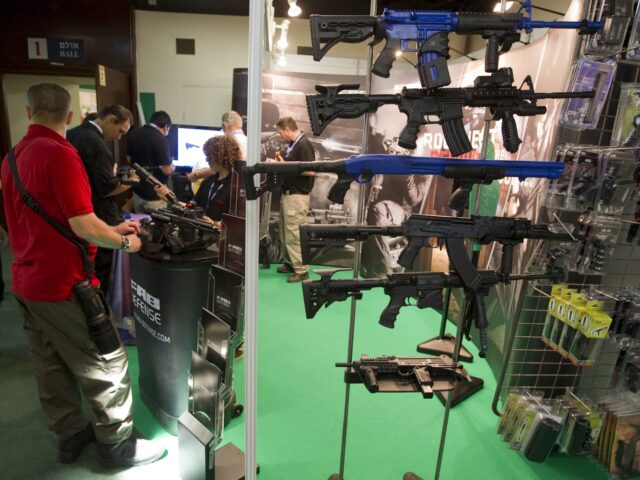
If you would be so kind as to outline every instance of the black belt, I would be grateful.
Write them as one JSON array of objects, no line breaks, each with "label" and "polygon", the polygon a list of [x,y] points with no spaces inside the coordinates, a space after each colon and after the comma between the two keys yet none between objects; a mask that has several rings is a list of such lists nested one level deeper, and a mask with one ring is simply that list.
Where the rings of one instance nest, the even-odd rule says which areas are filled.
[{"label": "black belt", "polygon": [[285,195],[308,195],[308,193],[304,193],[296,190],[288,189],[284,189],[282,193]]}]

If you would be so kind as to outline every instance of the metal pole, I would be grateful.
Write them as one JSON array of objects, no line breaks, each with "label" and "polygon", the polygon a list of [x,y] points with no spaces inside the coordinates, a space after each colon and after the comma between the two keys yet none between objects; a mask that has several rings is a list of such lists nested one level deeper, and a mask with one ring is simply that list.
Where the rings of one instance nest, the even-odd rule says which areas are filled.
[{"label": "metal pole", "polygon": [[[435,480],[439,480],[443,457],[449,416],[453,394],[452,390],[447,397],[444,416],[435,475]],[[454,363],[458,362],[465,322],[471,321],[471,318],[466,318],[463,316],[459,319],[452,360]],[[488,148],[489,132],[491,125],[491,120],[487,118],[485,112],[485,119],[482,144],[480,155],[481,159],[486,159],[486,155]],[[475,194],[473,211],[475,216],[478,213],[481,190],[481,185],[478,185]],[[504,14],[506,7],[506,0],[501,0],[501,13]],[[465,313],[472,315],[473,308],[469,308],[471,305],[465,305]],[[473,302],[472,298],[467,296],[466,303]],[[472,245],[469,250],[472,250]]]},{"label": "metal pole", "polygon": [[[258,270],[259,202],[255,201],[246,203],[245,277],[245,349],[246,353],[245,364],[245,440],[246,444],[245,461],[245,479],[256,480],[257,461],[256,457],[257,419],[257,341],[258,301]],[[248,91],[247,114],[247,165],[255,165],[259,160],[260,154],[262,75],[264,25],[264,0],[250,0],[249,11]]]},{"label": "metal pole", "polygon": [[[443,457],[447,431],[448,426],[448,422],[452,399],[454,391],[452,389],[448,394],[445,409],[440,442],[437,461],[436,465],[435,480],[439,480]],[[465,328],[464,328],[466,321],[471,321],[466,316],[467,311],[471,312],[473,308],[467,303],[472,302],[471,297],[467,297],[465,301],[465,307],[459,320],[452,359],[454,364],[459,361],[459,353],[461,348],[463,335]]]},{"label": "metal pole", "polygon": [[449,311],[450,301],[452,290],[449,286],[448,288],[447,286],[445,296],[445,302],[443,307],[443,311],[441,319],[441,325],[439,335],[440,338],[444,338],[448,316]]},{"label": "metal pole", "polygon": [[[350,384],[345,383],[345,392],[340,456],[339,472],[337,480],[344,480],[344,474],[346,458],[346,448],[348,428],[348,421],[350,398]],[[356,307],[357,301],[353,297],[351,303],[348,342],[347,363],[353,362],[353,349],[355,330]],[[358,185],[357,223],[360,224],[364,223],[365,200],[365,188],[362,183]],[[373,57],[373,46],[370,45],[368,51],[367,74],[365,88],[366,94],[370,94],[371,90],[371,84]],[[353,278],[358,279],[361,262],[361,242],[356,242],[353,263]],[[362,142],[362,153],[366,153],[368,144],[369,117],[369,113],[364,114]],[[370,15],[374,17],[377,13],[377,0],[371,0],[370,9]],[[334,479],[336,475],[333,475],[329,478]]]}]

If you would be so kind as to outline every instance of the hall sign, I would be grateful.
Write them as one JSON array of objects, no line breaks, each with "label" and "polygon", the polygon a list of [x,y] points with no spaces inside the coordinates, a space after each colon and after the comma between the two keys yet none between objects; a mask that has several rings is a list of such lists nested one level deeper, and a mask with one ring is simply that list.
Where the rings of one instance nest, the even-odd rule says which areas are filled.
[{"label": "hall sign", "polygon": [[28,59],[37,59],[57,61],[85,61],[85,47],[84,40],[80,39],[39,38],[27,37],[28,47]]}]

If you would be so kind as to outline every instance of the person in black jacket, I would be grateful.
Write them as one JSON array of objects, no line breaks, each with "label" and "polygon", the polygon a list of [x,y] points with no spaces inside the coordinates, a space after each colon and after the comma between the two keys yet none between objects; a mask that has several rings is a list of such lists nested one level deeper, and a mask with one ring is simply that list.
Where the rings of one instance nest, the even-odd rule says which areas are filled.
[{"label": "person in black jacket", "polygon": [[[131,131],[127,137],[127,154],[131,163],[137,163],[146,169],[163,184],[167,184],[170,175],[172,175],[175,169],[170,155],[169,146],[166,139],[171,127],[171,119],[166,111],[156,111],[151,115],[150,122],[144,126]],[[146,182],[142,182],[133,188],[133,199],[135,212],[145,213],[148,208],[154,209],[166,207],[167,202],[159,197],[153,186]]]},{"label": "person in black jacket", "polygon": [[236,140],[230,135],[212,137],[203,144],[203,151],[213,174],[204,180],[195,196],[194,200],[197,205],[203,208],[205,213],[204,220],[208,221],[219,228],[221,225],[222,213],[228,213],[230,205],[231,181],[231,175],[235,162],[241,159],[242,155],[241,150]]},{"label": "person in black jacket", "polygon": [[[122,105],[111,105],[105,107],[96,115],[89,115],[81,125],[67,131],[66,138],[78,151],[88,175],[92,193],[92,203],[96,216],[112,227],[119,224],[122,220],[116,197],[131,187],[120,182],[114,173],[115,161],[106,141],[113,140],[118,140],[128,132],[133,120],[131,112]],[[100,288],[106,295],[108,290],[113,254],[113,249],[98,248],[95,260],[95,267],[96,275],[100,282]],[[132,179],[136,178],[134,173]]]},{"label": "person in black jacket", "polygon": [[[308,175],[292,176],[285,176],[283,182],[280,209],[280,240],[283,248],[285,263],[276,270],[280,273],[291,273],[286,282],[293,283],[308,279],[308,266],[302,263],[299,228],[300,224],[305,223],[307,213],[309,209],[309,195],[313,187],[314,179],[310,171]],[[287,161],[308,162],[315,161],[315,152],[312,144],[303,132],[299,130],[295,120],[291,117],[283,117],[276,124],[279,135],[290,145],[281,153],[276,154],[275,161]]]}]

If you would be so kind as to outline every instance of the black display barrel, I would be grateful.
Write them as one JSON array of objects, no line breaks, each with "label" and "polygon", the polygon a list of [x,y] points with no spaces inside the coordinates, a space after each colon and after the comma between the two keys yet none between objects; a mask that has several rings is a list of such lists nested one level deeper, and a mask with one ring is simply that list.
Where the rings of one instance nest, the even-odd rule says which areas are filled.
[{"label": "black display barrel", "polygon": [[141,398],[165,429],[172,434],[177,435],[177,419],[188,408],[188,376],[191,360],[191,351],[196,349],[199,319],[202,307],[207,305],[208,275],[213,262],[211,258],[181,262],[162,262],[146,259],[138,255],[131,255],[131,281],[139,364],[139,382]]}]

